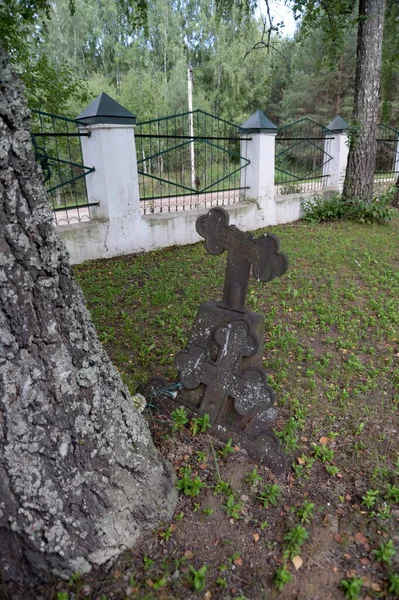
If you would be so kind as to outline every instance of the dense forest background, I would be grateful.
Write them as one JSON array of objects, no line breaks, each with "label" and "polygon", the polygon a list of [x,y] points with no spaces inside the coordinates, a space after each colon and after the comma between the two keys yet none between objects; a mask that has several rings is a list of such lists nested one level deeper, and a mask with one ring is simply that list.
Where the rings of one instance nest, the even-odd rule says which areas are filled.
[{"label": "dense forest background", "polygon": [[[273,30],[268,48],[255,46],[262,39],[263,21],[258,11],[251,15],[233,7],[223,13],[209,0],[154,0],[149,3],[147,25],[140,28],[133,28],[118,0],[76,0],[74,15],[70,10],[70,0],[52,0],[50,8],[50,17],[45,26],[34,25],[28,33],[28,46],[13,58],[26,84],[30,107],[75,117],[88,102],[103,90],[135,114],[140,121],[187,111],[187,66],[193,66],[193,106],[239,124],[259,107],[277,126],[300,118],[309,117],[325,125],[338,114],[350,121],[353,104],[356,51],[357,14],[354,7],[351,25],[337,34],[336,42],[331,44],[331,32],[327,34],[315,24],[306,36],[300,21],[292,38],[285,36],[283,28]],[[385,21],[381,84],[380,121],[394,127],[399,127],[399,0],[388,0]]]}]

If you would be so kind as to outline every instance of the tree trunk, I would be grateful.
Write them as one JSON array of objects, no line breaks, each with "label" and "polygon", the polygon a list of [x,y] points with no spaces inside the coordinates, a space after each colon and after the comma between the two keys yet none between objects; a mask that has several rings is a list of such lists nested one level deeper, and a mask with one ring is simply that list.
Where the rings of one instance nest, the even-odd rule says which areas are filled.
[{"label": "tree trunk", "polygon": [[154,528],[160,520],[168,520],[172,515],[177,497],[171,468],[160,456],[154,447],[145,421],[135,409],[128,392],[99,342],[79,288],[72,278],[65,249],[55,232],[48,204],[31,148],[29,114],[24,102],[21,87],[10,69],[6,55],[0,47],[0,341],[0,577],[7,582],[36,583],[57,576],[67,578],[74,572],[82,573],[115,557],[124,549],[132,547],[143,530]]},{"label": "tree trunk", "polygon": [[398,175],[395,185],[395,192],[393,196],[392,201],[391,203],[393,207],[398,208],[399,208],[399,177]]},{"label": "tree trunk", "polygon": [[343,192],[344,198],[357,198],[367,201],[371,200],[373,195],[375,165],[376,157],[376,128],[378,115],[382,44],[385,6],[385,0],[359,0],[359,19],[357,45],[357,59],[355,85],[354,109],[347,168]]}]

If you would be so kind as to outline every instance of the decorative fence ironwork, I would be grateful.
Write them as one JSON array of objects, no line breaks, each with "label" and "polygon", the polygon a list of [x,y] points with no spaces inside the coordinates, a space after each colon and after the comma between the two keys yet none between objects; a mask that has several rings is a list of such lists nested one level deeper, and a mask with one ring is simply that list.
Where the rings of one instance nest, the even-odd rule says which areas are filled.
[{"label": "decorative fence ironwork", "polygon": [[61,116],[32,109],[32,130],[31,134],[36,157],[43,170],[45,188],[51,203],[55,224],[61,224],[74,223],[89,220],[89,207],[99,203],[88,203],[85,178],[88,173],[94,171],[94,167],[88,167],[83,164],[80,137],[90,135],[90,133],[83,133],[78,130],[78,121]]},{"label": "decorative fence ironwork", "polygon": [[399,175],[399,131],[389,126],[382,124],[378,124],[377,129],[376,167],[374,181],[378,193],[383,191],[383,189],[393,183]]},{"label": "decorative fence ironwork", "polygon": [[246,186],[241,184],[241,171],[250,162],[240,154],[240,143],[241,131],[239,126],[199,110],[138,123],[135,132],[141,206],[141,214],[170,212],[237,203],[245,194]]},{"label": "decorative fence ironwork", "polygon": [[332,158],[330,151],[331,142],[334,138],[330,130],[308,118],[304,118],[293,123],[280,127],[277,132],[275,150],[275,186],[277,194],[287,194],[320,190],[328,184],[326,180],[325,167]]}]

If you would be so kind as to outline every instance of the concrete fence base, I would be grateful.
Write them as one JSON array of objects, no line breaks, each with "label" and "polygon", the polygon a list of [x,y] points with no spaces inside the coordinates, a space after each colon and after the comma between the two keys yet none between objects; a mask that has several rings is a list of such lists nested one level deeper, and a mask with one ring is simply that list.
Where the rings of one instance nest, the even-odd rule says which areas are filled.
[{"label": "concrete fence base", "polygon": [[[90,208],[90,220],[68,225],[58,225],[57,229],[69,252],[71,263],[76,264],[91,260],[150,251],[169,246],[195,243],[201,240],[194,227],[198,216],[207,212],[209,208],[146,215],[140,214],[140,204],[134,130],[136,118],[111,99],[107,99],[107,113],[105,117],[90,110],[98,109],[99,103],[97,98],[79,117],[80,127],[91,136],[81,138],[83,163],[96,169],[85,177],[89,203],[99,202],[99,206]],[[277,128],[258,110],[243,126],[244,134],[241,153],[249,163],[242,171],[246,197],[237,203],[223,206],[230,213],[230,222],[245,231],[296,221],[301,217],[301,200],[315,195],[315,191],[285,195],[277,194],[274,180],[275,166],[275,139]],[[331,158],[337,164],[328,166],[337,189],[341,183],[345,149],[342,131],[341,137],[335,145],[337,156]]]}]

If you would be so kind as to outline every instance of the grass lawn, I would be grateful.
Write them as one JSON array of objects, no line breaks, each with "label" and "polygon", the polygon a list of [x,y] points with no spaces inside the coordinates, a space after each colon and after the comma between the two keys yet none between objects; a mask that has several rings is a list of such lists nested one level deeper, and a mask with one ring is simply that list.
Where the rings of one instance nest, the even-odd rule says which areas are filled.
[{"label": "grass lawn", "polygon": [[[294,224],[266,229],[276,234],[291,263],[287,275],[267,284],[250,281],[249,304],[252,310],[264,313],[266,321],[264,364],[280,410],[275,427],[289,460],[287,474],[278,478],[236,449],[231,452],[205,434],[193,435],[188,429],[173,433],[170,422],[149,411],[148,415],[156,442],[175,467],[187,495],[183,493],[172,524],[166,523],[136,549],[125,553],[111,572],[95,574],[42,591],[43,597],[62,600],[147,598],[262,599],[276,598],[305,600],[395,598],[399,595],[399,218],[385,226],[365,226],[346,222],[323,225]],[[101,340],[131,390],[153,375],[176,381],[173,356],[184,347],[199,303],[221,297],[226,256],[209,256],[201,244],[111,260],[87,263],[75,269]]]}]

